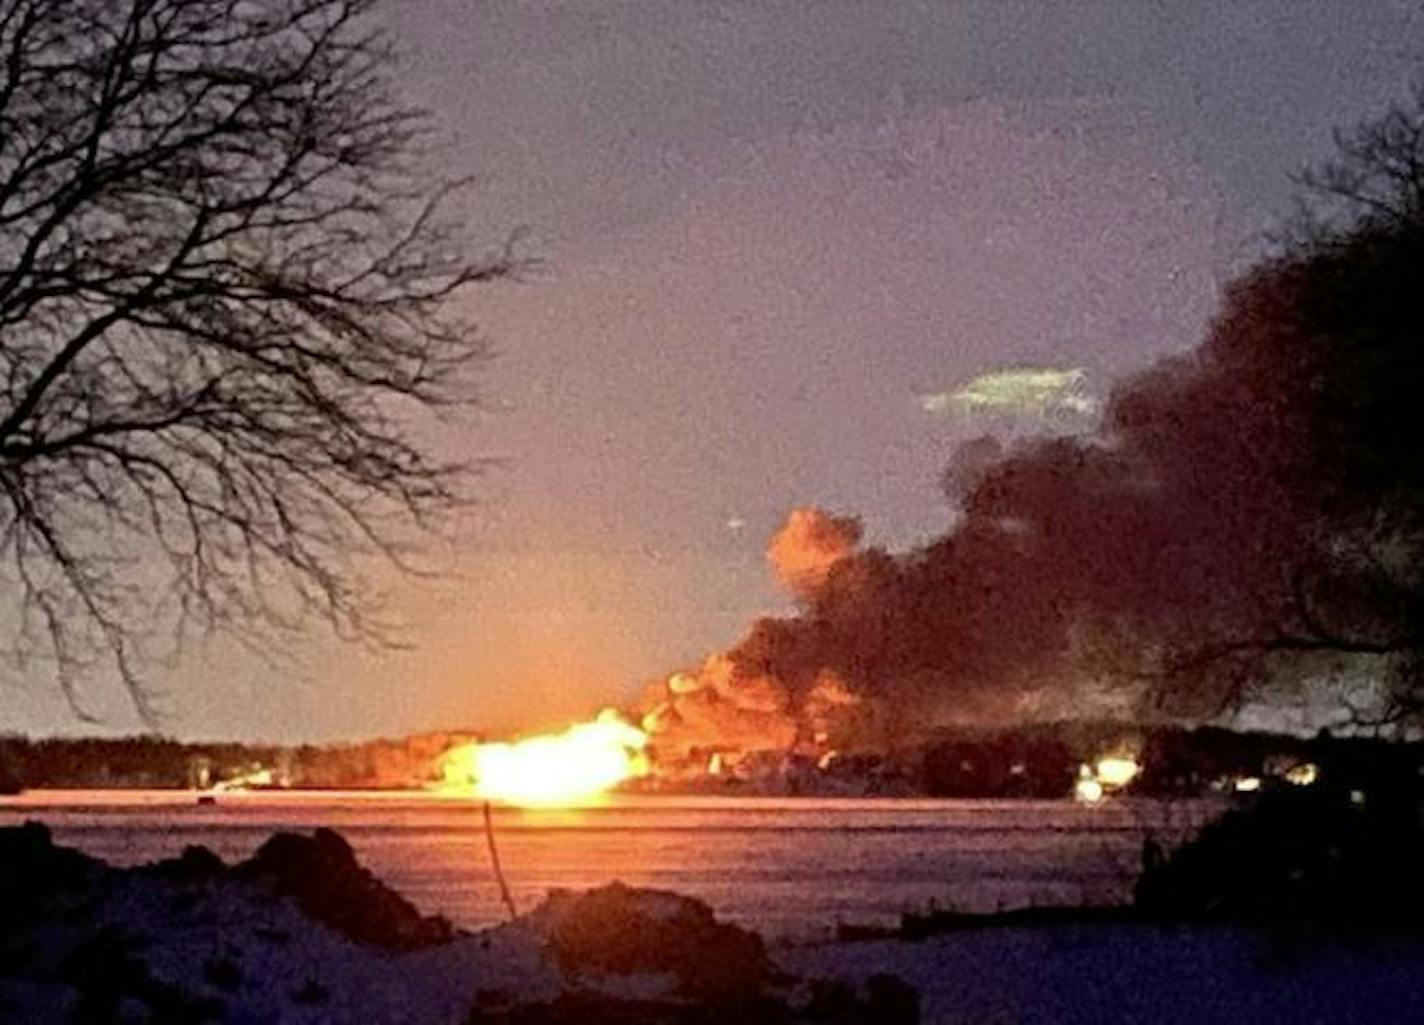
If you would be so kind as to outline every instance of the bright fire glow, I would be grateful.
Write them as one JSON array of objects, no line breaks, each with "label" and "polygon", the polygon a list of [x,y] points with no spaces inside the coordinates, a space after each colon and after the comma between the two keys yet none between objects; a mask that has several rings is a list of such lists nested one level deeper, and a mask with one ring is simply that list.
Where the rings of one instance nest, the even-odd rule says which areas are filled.
[{"label": "bright fire glow", "polygon": [[1116,791],[1128,785],[1140,771],[1140,763],[1129,753],[1100,756],[1093,765],[1081,764],[1074,790],[1074,798],[1085,803],[1096,803],[1103,800],[1111,791]]},{"label": "bright fire glow", "polygon": [[1126,786],[1139,772],[1139,763],[1130,756],[1107,756],[1099,759],[1096,764],[1095,778],[1105,787],[1116,788]]},{"label": "bright fire glow", "polygon": [[1104,792],[1102,784],[1092,777],[1083,777],[1076,782],[1074,793],[1077,800],[1087,803],[1095,803],[1102,800],[1104,796]]},{"label": "bright fire glow", "polygon": [[558,805],[586,803],[624,780],[647,775],[646,734],[625,721],[610,708],[593,721],[577,724],[560,734],[541,735],[510,743],[473,743],[454,748],[443,757],[441,768],[445,787],[471,792],[473,796],[519,805]]},{"label": "bright fire glow", "polygon": [[272,786],[274,782],[274,774],[270,769],[262,768],[257,768],[235,777],[217,782],[210,788],[214,792],[224,792],[234,790],[243,790],[253,787],[263,787]]}]

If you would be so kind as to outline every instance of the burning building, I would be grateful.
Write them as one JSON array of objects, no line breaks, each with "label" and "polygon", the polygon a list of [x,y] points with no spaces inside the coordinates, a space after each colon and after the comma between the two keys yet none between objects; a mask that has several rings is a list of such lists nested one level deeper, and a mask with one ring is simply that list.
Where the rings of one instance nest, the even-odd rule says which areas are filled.
[{"label": "burning building", "polygon": [[730,656],[716,653],[695,670],[676,673],[647,687],[638,707],[654,765],[663,778],[686,778],[705,774],[725,776],[758,776],[785,771],[789,759],[807,759],[818,764],[834,751],[860,703],[842,681],[829,672],[816,680],[806,693],[800,695],[772,676],[749,674]]}]

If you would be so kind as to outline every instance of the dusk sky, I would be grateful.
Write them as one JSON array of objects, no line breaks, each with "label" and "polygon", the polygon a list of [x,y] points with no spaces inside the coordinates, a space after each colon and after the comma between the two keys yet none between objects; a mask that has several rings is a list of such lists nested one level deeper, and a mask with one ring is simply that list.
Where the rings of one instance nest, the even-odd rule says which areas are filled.
[{"label": "dusk sky", "polygon": [[[182,736],[320,740],[458,726],[539,727],[629,699],[641,684],[732,642],[754,614],[786,605],[765,565],[766,540],[792,507],[811,504],[863,517],[869,542],[904,548],[945,528],[952,513],[937,481],[955,445],[984,427],[927,401],[987,372],[1012,367],[1083,368],[1089,391],[1199,339],[1224,282],[1262,252],[1260,232],[1289,209],[1292,173],[1329,152],[1331,133],[1403,97],[1422,48],[1417,6],[1397,2],[1155,3],[491,3],[421,0],[389,7],[407,57],[400,78],[450,138],[442,172],[476,179],[467,205],[472,236],[489,245],[522,230],[521,252],[542,262],[518,284],[488,286],[468,298],[498,356],[482,376],[486,412],[447,433],[456,451],[504,460],[481,484],[486,502],[430,561],[454,574],[444,581],[392,581],[412,649],[379,659],[323,641],[271,667],[219,644],[157,675],[169,732]],[[79,728],[47,679],[13,686],[4,727],[42,731]],[[138,726],[120,688],[96,683],[84,695],[117,731]]]}]

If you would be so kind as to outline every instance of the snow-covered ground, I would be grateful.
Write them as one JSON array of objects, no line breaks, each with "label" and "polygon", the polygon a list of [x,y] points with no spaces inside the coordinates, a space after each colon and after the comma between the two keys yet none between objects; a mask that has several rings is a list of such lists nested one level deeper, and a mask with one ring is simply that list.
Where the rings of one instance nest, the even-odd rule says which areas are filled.
[{"label": "snow-covered ground", "polygon": [[[94,960],[111,965],[123,956],[140,960],[154,983],[220,1005],[219,1020],[231,1023],[392,1023],[456,1023],[465,1021],[480,992],[496,991],[534,999],[552,997],[562,986],[558,972],[542,952],[540,938],[529,928],[514,924],[411,952],[389,952],[355,942],[306,916],[291,901],[274,899],[253,888],[121,875],[102,901],[89,908],[80,900],[29,934],[23,977],[10,977],[0,968],[0,1021],[70,1021],[81,997],[81,988],[73,984],[76,950],[89,950]],[[142,1009],[145,1001],[129,998],[131,1021],[162,1020],[162,1014]]]},{"label": "snow-covered ground", "polygon": [[796,974],[862,980],[881,972],[897,975],[920,992],[925,1025],[1063,1025],[1245,1023],[1280,1023],[1284,1025],[1424,1022],[1424,938],[1272,936],[1228,927],[1161,927],[1121,924],[1085,924],[978,928],[913,942],[891,940],[806,946],[779,952],[778,961]]},{"label": "snow-covered ground", "polygon": [[[708,980],[752,981],[752,992],[772,994],[774,1022],[883,1023],[886,1018],[838,991],[836,1017],[814,1009],[815,980],[844,980],[866,995],[876,974],[895,975],[920,993],[921,1022],[954,1023],[1285,1023],[1424,1022],[1424,937],[1355,938],[1269,934],[1225,927],[1170,928],[1120,923],[980,926],[913,942],[901,939],[780,947],[769,952],[786,979],[763,969],[762,947],[744,931],[716,922],[705,905],[667,893],[611,887],[583,895],[557,895],[517,921],[476,934],[455,934],[420,916],[369,876],[338,837],[292,838],[251,862],[225,868],[209,854],[156,869],[119,870],[51,843],[46,832],[0,831],[0,916],[0,965],[0,1022],[100,1021],[433,1025],[467,1023],[472,1011],[546,1002],[578,989],[625,1000],[708,999]],[[352,906],[362,927],[374,922],[376,941],[359,942],[339,924]]]}]

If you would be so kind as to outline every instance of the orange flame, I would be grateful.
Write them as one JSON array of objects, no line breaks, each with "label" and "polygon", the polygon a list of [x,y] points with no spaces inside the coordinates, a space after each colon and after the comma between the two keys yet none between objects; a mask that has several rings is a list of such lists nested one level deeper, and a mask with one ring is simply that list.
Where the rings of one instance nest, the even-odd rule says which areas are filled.
[{"label": "orange flame", "polygon": [[521,805],[561,805],[587,803],[623,781],[647,775],[646,733],[623,720],[617,712],[608,708],[593,721],[575,724],[561,734],[541,735],[510,743],[471,743],[452,748],[440,760],[444,787],[486,799]]}]

